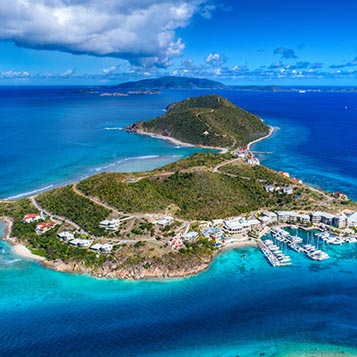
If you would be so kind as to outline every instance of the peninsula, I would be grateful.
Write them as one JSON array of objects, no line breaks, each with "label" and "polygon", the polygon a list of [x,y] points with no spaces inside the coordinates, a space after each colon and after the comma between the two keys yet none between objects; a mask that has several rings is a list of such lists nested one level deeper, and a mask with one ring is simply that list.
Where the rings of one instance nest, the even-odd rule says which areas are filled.
[{"label": "peninsula", "polygon": [[[344,196],[332,195],[304,185],[297,178],[290,178],[288,174],[276,172],[259,164],[252,151],[244,145],[269,134],[269,129],[260,118],[237,107],[222,97],[211,95],[190,99],[170,105],[164,115],[151,121],[133,124],[129,129],[135,132],[141,131],[161,134],[197,145],[226,147],[228,151],[224,154],[200,153],[149,172],[131,173],[105,173],[90,177],[79,183],[62,187],[22,200],[0,202],[0,216],[11,222],[6,238],[14,244],[25,245],[33,254],[45,258],[40,263],[60,271],[90,274],[97,277],[128,279],[182,277],[195,274],[207,268],[212,259],[221,249],[246,245],[261,246],[260,237],[266,233],[272,225],[299,224],[306,227],[328,225],[343,235],[346,228],[357,226],[357,205]],[[276,256],[268,258],[279,265]],[[267,252],[272,247],[264,246]]]}]

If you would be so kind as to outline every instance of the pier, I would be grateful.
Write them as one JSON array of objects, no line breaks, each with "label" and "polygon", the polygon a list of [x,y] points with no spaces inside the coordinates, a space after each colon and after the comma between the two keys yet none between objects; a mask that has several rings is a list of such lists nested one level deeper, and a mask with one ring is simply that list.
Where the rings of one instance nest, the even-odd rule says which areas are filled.
[{"label": "pier", "polygon": [[292,265],[290,257],[282,253],[278,246],[274,245],[272,241],[271,240],[263,241],[260,239],[258,239],[258,245],[260,249],[269,262],[273,267],[279,266],[283,266]]}]

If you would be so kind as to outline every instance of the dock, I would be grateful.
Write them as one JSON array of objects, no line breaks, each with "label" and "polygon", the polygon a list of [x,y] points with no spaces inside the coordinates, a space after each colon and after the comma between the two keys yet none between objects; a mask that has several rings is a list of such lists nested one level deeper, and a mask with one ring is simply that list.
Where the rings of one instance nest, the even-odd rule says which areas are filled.
[{"label": "dock", "polygon": [[280,249],[269,240],[265,241],[258,239],[258,245],[260,249],[269,262],[273,267],[279,266],[283,266],[292,265],[290,257],[282,253]]}]

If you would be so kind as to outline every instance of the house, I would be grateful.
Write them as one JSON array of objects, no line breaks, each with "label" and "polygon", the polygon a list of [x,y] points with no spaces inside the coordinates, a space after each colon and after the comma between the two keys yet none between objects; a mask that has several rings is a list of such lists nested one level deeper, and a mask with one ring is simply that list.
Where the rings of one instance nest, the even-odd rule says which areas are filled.
[{"label": "house", "polygon": [[69,244],[76,246],[80,248],[87,248],[91,245],[92,241],[91,240],[81,239],[75,239],[71,241],[70,240]]},{"label": "house", "polygon": [[293,188],[289,186],[290,187],[284,187],[283,189],[283,193],[289,195],[293,194]]},{"label": "house", "polygon": [[289,178],[290,176],[291,175],[287,172],[279,171],[280,174],[284,176]]},{"label": "house", "polygon": [[260,163],[259,159],[258,159],[254,157],[251,157],[247,159],[247,163],[250,165],[260,165]]},{"label": "house", "polygon": [[357,212],[354,212],[347,215],[347,223],[348,227],[357,227]]},{"label": "house", "polygon": [[198,238],[199,234],[198,233],[194,231],[189,231],[191,232],[188,232],[184,234],[182,235],[184,236],[182,236],[184,240],[190,241],[194,241]]},{"label": "house", "polygon": [[247,224],[249,228],[253,228],[258,227],[261,225],[260,221],[257,219],[250,219],[246,221]]},{"label": "house", "polygon": [[276,190],[274,185],[267,185],[265,186],[264,187],[265,191],[268,192],[272,193]]},{"label": "house", "polygon": [[69,242],[69,241],[74,239],[74,234],[72,233],[67,231],[63,231],[58,234],[58,236],[61,240],[65,242]]},{"label": "house", "polygon": [[42,219],[42,215],[40,214],[27,214],[23,217],[22,222],[23,223],[32,223],[37,221],[41,219]]},{"label": "house", "polygon": [[237,148],[234,152],[234,155],[237,157],[244,159],[247,157],[248,153],[248,152],[247,148],[239,147],[241,148]]},{"label": "house", "polygon": [[322,216],[323,212],[317,211],[318,212],[313,212],[311,215],[311,221],[314,225],[315,224],[321,223],[322,219]]},{"label": "house", "polygon": [[109,230],[118,230],[118,229],[120,225],[120,221],[116,219],[111,219],[113,220],[105,220],[100,222],[100,227]]},{"label": "house", "polygon": [[165,216],[167,217],[162,218],[164,219],[158,220],[154,222],[156,225],[165,226],[169,225],[173,223],[173,218],[170,216]]},{"label": "house", "polygon": [[97,243],[90,247],[91,250],[98,251],[104,253],[110,253],[112,251],[113,247],[113,245],[107,243],[105,244],[101,244]]},{"label": "house", "polygon": [[55,227],[58,223],[53,221],[49,221],[51,222],[43,222],[36,225],[35,232],[38,234],[42,234],[46,232]]}]

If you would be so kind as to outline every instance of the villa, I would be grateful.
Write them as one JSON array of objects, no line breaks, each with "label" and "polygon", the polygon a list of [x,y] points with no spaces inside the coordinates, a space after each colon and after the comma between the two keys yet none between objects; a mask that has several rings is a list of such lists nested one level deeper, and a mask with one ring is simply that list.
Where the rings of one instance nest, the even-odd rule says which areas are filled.
[{"label": "villa", "polygon": [[110,253],[112,251],[113,247],[113,245],[107,243],[105,244],[101,244],[97,243],[90,247],[90,249],[95,251],[99,251],[103,253]]},{"label": "villa", "polygon": [[118,230],[118,229],[120,225],[120,221],[116,219],[111,219],[113,220],[105,220],[100,222],[100,227],[109,230]]},{"label": "villa", "polygon": [[81,239],[75,239],[71,241],[70,240],[69,244],[76,246],[80,248],[87,248],[91,245],[92,241],[91,240]]},{"label": "villa", "polygon": [[40,214],[27,214],[23,217],[22,222],[23,223],[32,223],[42,219],[42,215]]},{"label": "villa", "polygon": [[162,218],[164,219],[158,220],[154,222],[156,225],[165,226],[169,225],[173,223],[173,218],[170,216],[165,216],[167,217]]},{"label": "villa", "polygon": [[58,223],[53,221],[47,222],[49,223],[44,222],[37,224],[35,230],[37,234],[42,234],[46,232],[55,227]]},{"label": "villa", "polygon": [[63,231],[58,234],[58,236],[61,240],[65,242],[69,242],[69,241],[74,239],[74,234],[72,233],[67,231]]},{"label": "villa", "polygon": [[283,193],[288,195],[292,195],[293,193],[293,188],[291,187],[284,187],[283,189]]}]

